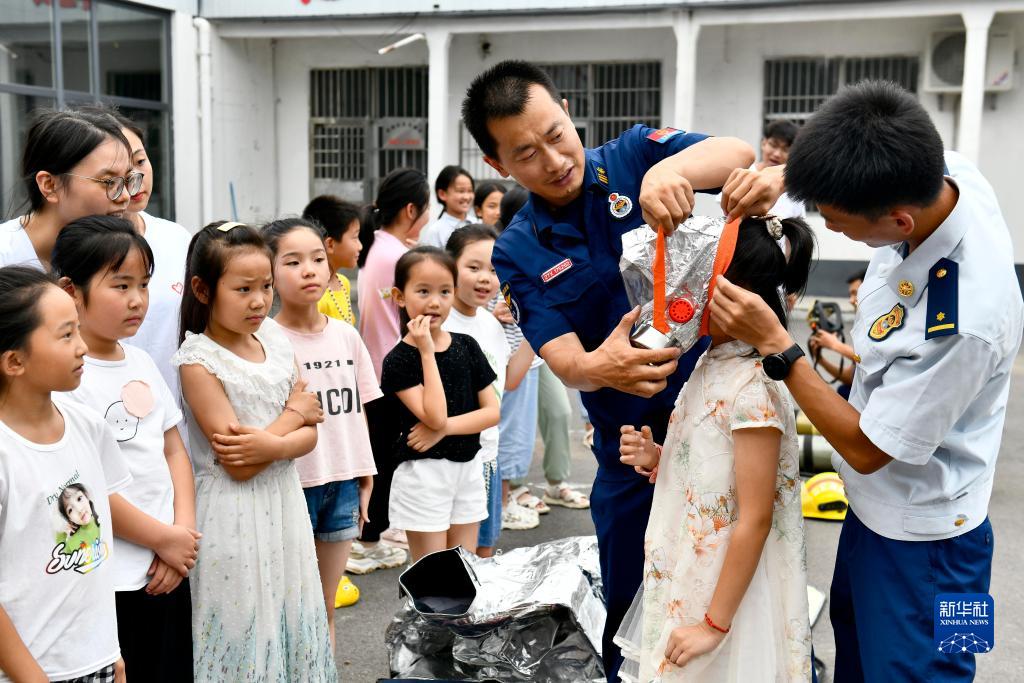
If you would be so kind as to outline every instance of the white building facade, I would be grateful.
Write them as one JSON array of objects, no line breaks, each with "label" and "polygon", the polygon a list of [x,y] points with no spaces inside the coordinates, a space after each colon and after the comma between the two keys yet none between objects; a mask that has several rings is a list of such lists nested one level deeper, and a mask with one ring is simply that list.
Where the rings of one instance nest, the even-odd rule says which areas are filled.
[{"label": "white building facade", "polygon": [[[765,122],[780,117],[800,122],[841,85],[872,76],[895,80],[915,93],[932,117],[946,145],[975,160],[996,189],[1013,236],[1019,276],[1024,268],[1024,204],[1014,203],[1019,164],[1024,160],[1024,87],[1016,57],[1024,37],[1024,0],[829,2],[714,0],[669,3],[652,0],[207,0],[153,0],[135,3],[90,0],[0,0],[0,27],[9,8],[57,4],[114,5],[164,14],[169,44],[163,72],[167,90],[161,102],[173,123],[164,132],[168,159],[164,170],[174,180],[166,211],[193,230],[211,219],[233,217],[253,222],[299,212],[312,195],[326,191],[365,201],[388,170],[405,164],[422,168],[432,179],[445,164],[459,163],[481,178],[491,174],[459,122],[459,105],[473,76],[504,58],[526,59],[546,66],[570,102],[570,110],[587,145],[597,145],[638,121],[742,138],[756,146]],[[842,277],[868,260],[870,249],[827,231],[813,211],[809,219],[818,231],[821,260],[811,291],[842,290]],[[8,169],[13,136],[6,114],[0,124],[0,156]],[[0,29],[0,108],[5,94],[3,51],[7,39]],[[412,35],[416,39],[381,56],[377,50]],[[713,204],[704,198],[697,209],[712,212]]]}]

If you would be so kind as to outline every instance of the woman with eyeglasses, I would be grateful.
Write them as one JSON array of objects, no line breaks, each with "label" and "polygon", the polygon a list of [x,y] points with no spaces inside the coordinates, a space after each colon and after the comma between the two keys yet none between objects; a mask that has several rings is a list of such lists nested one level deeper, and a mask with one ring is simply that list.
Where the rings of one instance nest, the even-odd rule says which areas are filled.
[{"label": "woman with eyeglasses", "polygon": [[132,194],[139,192],[143,185],[143,174],[132,171],[130,146],[116,120],[104,113],[71,109],[63,111],[41,110],[35,114],[27,135],[22,158],[21,175],[27,197],[28,213],[0,224],[0,265],[28,265],[47,270],[52,250],[61,229],[70,222],[82,217],[99,214],[124,216]]}]

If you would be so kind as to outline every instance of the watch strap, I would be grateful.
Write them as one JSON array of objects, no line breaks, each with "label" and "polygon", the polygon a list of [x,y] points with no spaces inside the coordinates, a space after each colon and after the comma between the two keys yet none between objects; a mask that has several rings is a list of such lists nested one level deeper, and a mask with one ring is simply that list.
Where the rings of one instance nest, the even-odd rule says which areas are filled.
[{"label": "watch strap", "polygon": [[796,343],[795,343],[780,354],[787,362],[790,368],[800,357],[806,356],[801,347]]}]

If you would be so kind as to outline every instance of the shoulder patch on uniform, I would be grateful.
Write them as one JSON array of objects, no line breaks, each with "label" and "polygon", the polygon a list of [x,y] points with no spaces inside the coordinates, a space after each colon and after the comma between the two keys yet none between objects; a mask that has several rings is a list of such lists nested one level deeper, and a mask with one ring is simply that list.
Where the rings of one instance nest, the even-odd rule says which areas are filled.
[{"label": "shoulder patch on uniform", "polygon": [[665,127],[652,132],[646,136],[649,139],[661,144],[665,143],[674,136],[683,133],[683,131],[670,127]]},{"label": "shoulder patch on uniform", "polygon": [[513,296],[510,283],[506,282],[501,284],[501,291],[504,300],[509,309],[511,315],[515,323],[518,325],[521,319],[520,308],[517,302]]},{"label": "shoulder patch on uniform", "polygon": [[929,272],[927,296],[927,311],[925,339],[958,334],[958,263],[944,257],[933,265]]},{"label": "shoulder patch on uniform", "polygon": [[869,330],[869,336],[872,340],[879,341],[883,340],[889,336],[894,331],[899,329],[903,326],[905,318],[905,307],[901,304],[897,302],[889,312],[882,315],[873,322]]}]

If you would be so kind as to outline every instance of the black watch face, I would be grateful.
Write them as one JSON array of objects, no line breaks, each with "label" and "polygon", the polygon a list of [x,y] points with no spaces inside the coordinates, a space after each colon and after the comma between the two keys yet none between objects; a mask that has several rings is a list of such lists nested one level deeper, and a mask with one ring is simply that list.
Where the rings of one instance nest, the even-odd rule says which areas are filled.
[{"label": "black watch face", "polygon": [[776,355],[770,355],[762,359],[762,366],[765,373],[768,377],[774,380],[780,380],[784,378],[787,373],[788,365],[785,360]]}]

